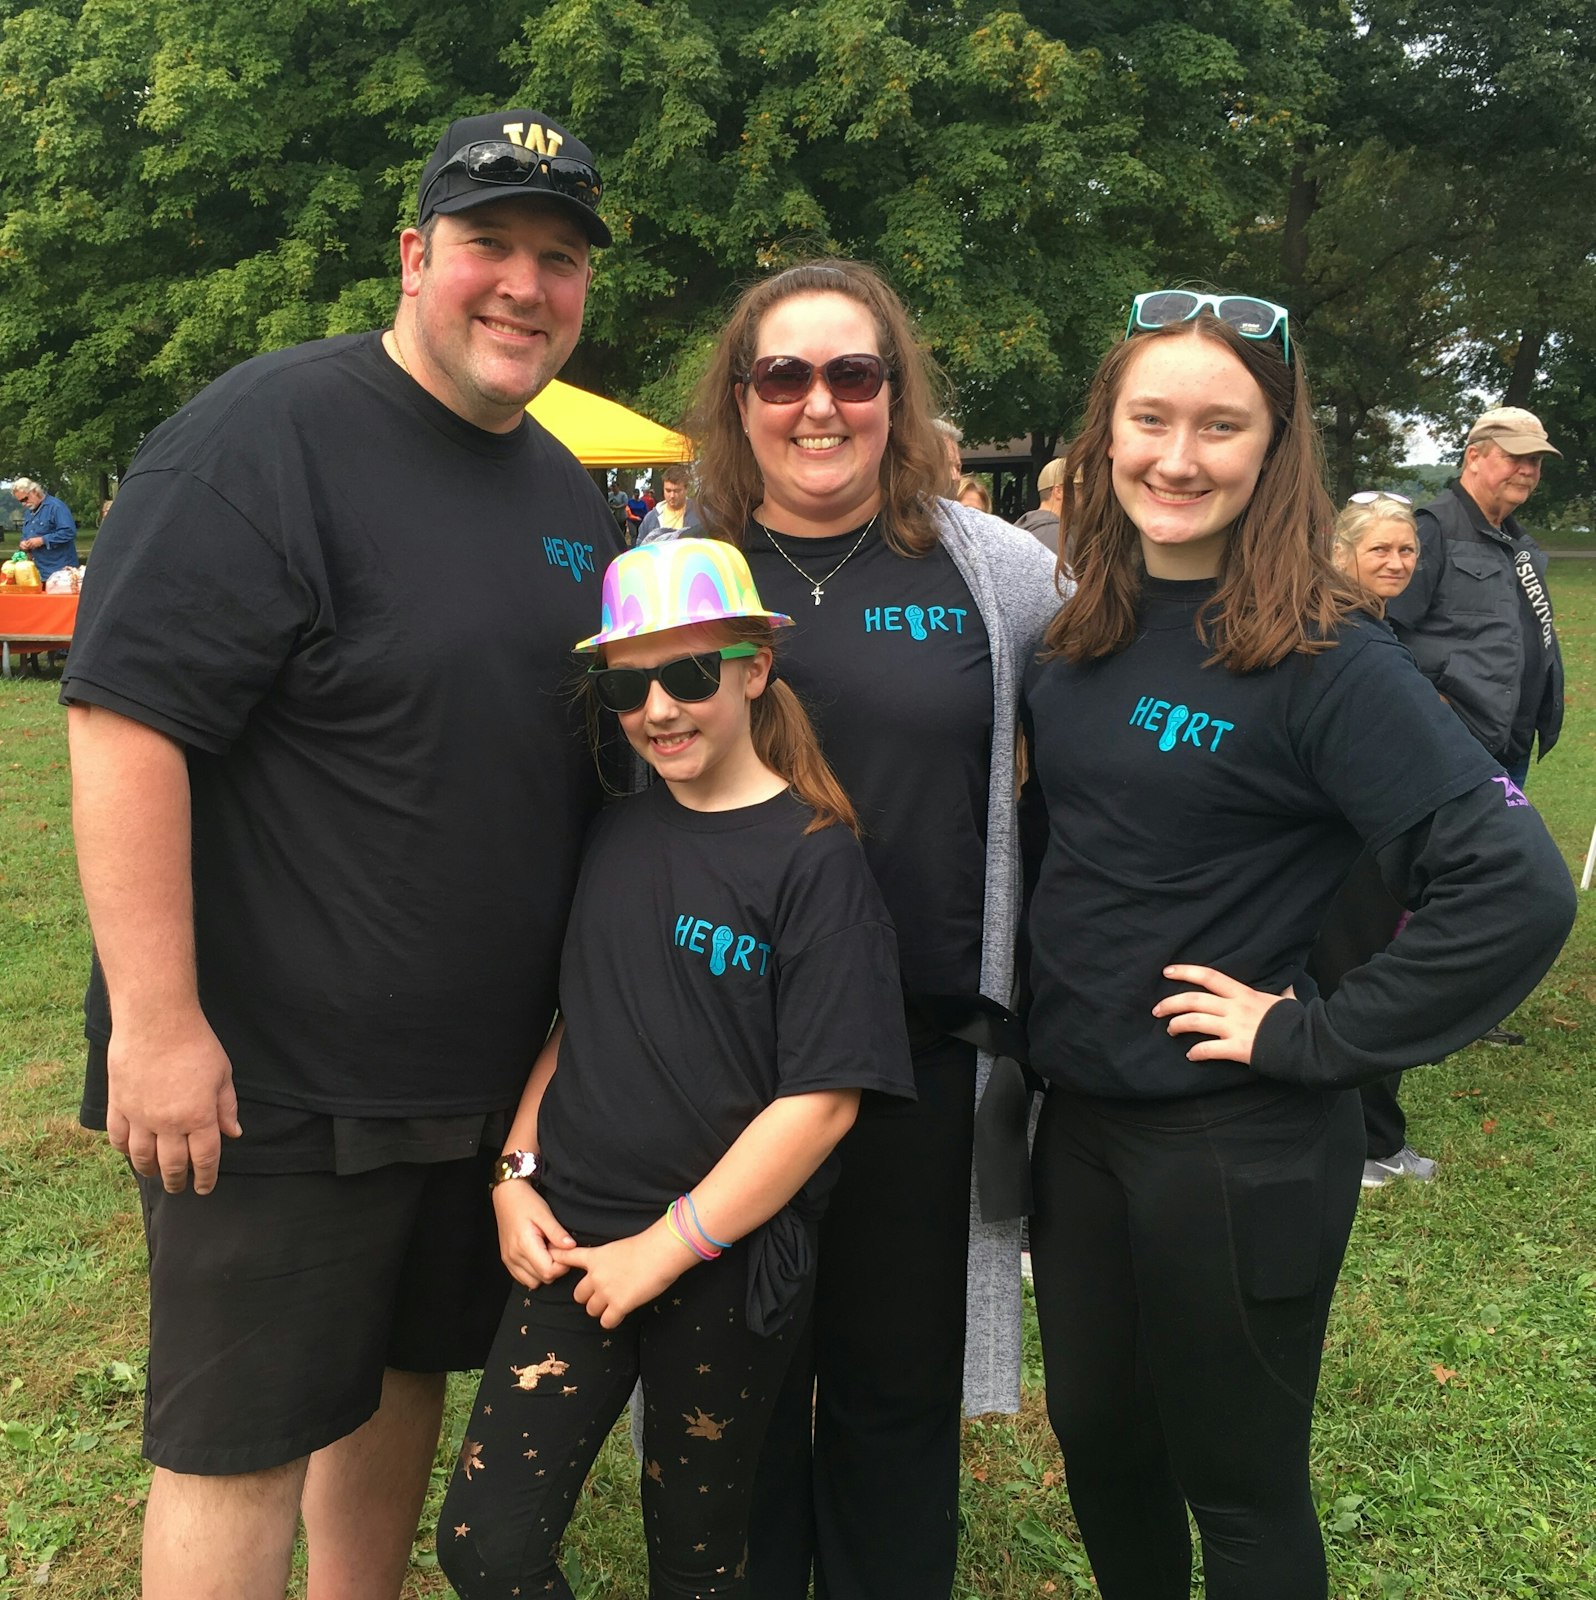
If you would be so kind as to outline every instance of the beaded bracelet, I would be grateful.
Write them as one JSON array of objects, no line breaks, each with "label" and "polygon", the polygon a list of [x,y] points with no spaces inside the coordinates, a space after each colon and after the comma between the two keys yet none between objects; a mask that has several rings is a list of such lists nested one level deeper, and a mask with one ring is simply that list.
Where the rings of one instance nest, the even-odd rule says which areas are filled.
[{"label": "beaded bracelet", "polygon": [[703,1226],[699,1218],[692,1194],[688,1192],[681,1197],[686,1203],[693,1226],[701,1238],[709,1245],[719,1251],[730,1247],[729,1243],[720,1241],[711,1236]]},{"label": "beaded bracelet", "polygon": [[701,1260],[707,1262],[717,1258],[721,1251],[707,1252],[686,1234],[681,1225],[679,1215],[680,1200],[673,1201],[664,1218],[668,1230]]}]

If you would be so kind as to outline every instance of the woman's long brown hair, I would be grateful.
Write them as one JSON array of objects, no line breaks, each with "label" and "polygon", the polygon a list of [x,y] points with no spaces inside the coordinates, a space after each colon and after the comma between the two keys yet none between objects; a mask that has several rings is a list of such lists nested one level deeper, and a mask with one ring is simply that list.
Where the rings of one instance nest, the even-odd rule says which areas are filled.
[{"label": "woman's long brown hair", "polygon": [[933,504],[949,478],[946,447],[933,422],[942,408],[936,398],[944,386],[939,369],[915,335],[907,310],[896,293],[876,269],[847,259],[824,259],[797,265],[744,289],[730,313],[715,353],[698,385],[685,428],[698,445],[699,510],[706,532],[741,547],[747,525],[764,495],[763,479],[746,436],[737,402],[737,386],[746,382],[755,357],[760,324],[772,307],[793,296],[828,293],[844,294],[865,308],[875,325],[879,352],[889,371],[890,427],[880,467],[883,536],[901,555],[924,555],[938,543]]},{"label": "woman's long brown hair", "polygon": [[1276,665],[1293,652],[1313,653],[1334,646],[1336,626],[1348,612],[1365,606],[1359,588],[1335,568],[1330,555],[1335,510],[1323,486],[1321,446],[1299,351],[1288,365],[1275,341],[1248,340],[1207,312],[1193,320],[1131,335],[1110,349],[1093,378],[1082,431],[1068,448],[1061,527],[1071,529],[1076,592],[1055,617],[1045,636],[1046,651],[1077,663],[1115,654],[1133,641],[1144,572],[1138,531],[1114,495],[1109,450],[1114,409],[1127,368],[1151,339],[1202,338],[1219,344],[1235,355],[1262,390],[1273,424],[1273,437],[1252,496],[1226,539],[1216,592],[1196,615],[1197,636],[1213,649],[1209,661],[1242,673]]}]

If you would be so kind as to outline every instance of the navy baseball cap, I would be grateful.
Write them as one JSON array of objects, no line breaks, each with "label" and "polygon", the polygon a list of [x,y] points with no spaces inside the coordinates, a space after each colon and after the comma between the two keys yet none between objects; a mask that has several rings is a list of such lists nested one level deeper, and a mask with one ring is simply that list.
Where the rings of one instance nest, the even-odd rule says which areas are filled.
[{"label": "navy baseball cap", "polygon": [[593,246],[609,246],[613,235],[596,210],[603,187],[590,150],[565,129],[538,111],[512,110],[456,119],[446,130],[423,169],[418,192],[418,226],[438,214],[450,214],[518,194],[537,197],[567,212],[583,229]]}]

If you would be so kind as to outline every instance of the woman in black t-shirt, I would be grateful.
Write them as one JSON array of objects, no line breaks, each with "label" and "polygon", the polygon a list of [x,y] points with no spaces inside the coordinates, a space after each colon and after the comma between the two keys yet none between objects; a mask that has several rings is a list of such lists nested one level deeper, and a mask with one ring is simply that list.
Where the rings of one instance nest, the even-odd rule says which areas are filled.
[{"label": "woman in black t-shirt", "polygon": [[757,1453],[814,1279],[814,1231],[836,1142],[853,1122],[862,1090],[913,1098],[908,1043],[897,1001],[897,948],[854,830],[855,818],[792,691],[771,679],[773,629],[790,620],[762,605],[741,555],[720,541],[686,540],[640,546],[615,559],[604,576],[602,630],[577,648],[604,652],[591,689],[662,783],[605,811],[588,839],[561,960],[560,1024],[539,1056],[510,1130],[493,1192],[504,1261],[517,1281],[489,1356],[439,1526],[440,1565],[464,1599],[570,1592],[556,1562],[561,1537],[594,1456],[639,1377],[644,1381],[644,1507],[653,1593],[742,1595],[748,1518]]},{"label": "woman in black t-shirt", "polygon": [[957,1557],[961,1388],[970,1410],[1017,1409],[1020,1338],[1019,1226],[970,1222],[970,1184],[980,995],[1011,999],[1019,875],[1014,819],[1015,711],[1021,674],[1058,602],[1052,555],[1022,531],[944,498],[948,464],[930,367],[897,295],[873,269],[842,260],[795,266],[755,283],[733,306],[686,428],[699,444],[700,512],[705,530],[742,548],[766,599],[794,615],[781,670],[806,703],[829,761],[858,809],[865,851],[897,929],[919,1100],[913,1108],[866,1104],[839,1152],[843,1171],[823,1225],[815,1307],[770,1430],[756,1495],[749,1568],[759,1600],[803,1600],[813,1583],[832,1600],[947,1600]]},{"label": "woman in black t-shirt", "polygon": [[[1068,1489],[1104,1600],[1186,1600],[1192,1583],[1188,1509],[1200,1531],[1209,1600],[1311,1600],[1326,1593],[1326,1570],[1309,1474],[1309,1427],[1329,1306],[1359,1194],[1363,1128],[1353,1084],[1458,1049],[1523,998],[1554,958],[1573,916],[1568,872],[1524,796],[1462,728],[1329,558],[1331,508],[1320,484],[1310,401],[1284,309],[1253,298],[1163,291],[1137,297],[1127,332],[1096,373],[1064,503],[1080,588],[1049,630],[1047,654],[1026,677],[1026,716],[1045,842],[1030,901],[1030,1060],[1048,1084],[1035,1139],[1032,1253],[1051,1419],[1064,1451]],[[1329,1002],[1317,999],[1302,962],[1361,841],[1413,916],[1397,943],[1345,977]]]}]

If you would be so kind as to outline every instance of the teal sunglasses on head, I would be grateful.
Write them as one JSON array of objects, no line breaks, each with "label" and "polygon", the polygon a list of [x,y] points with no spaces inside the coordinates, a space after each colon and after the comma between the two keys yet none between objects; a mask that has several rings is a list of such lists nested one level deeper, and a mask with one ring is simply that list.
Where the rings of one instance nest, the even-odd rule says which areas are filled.
[{"label": "teal sunglasses on head", "polygon": [[1193,319],[1206,309],[1245,338],[1262,341],[1279,332],[1284,360],[1290,363],[1289,313],[1286,308],[1256,297],[1233,295],[1216,296],[1177,288],[1140,293],[1134,299],[1125,330],[1127,338],[1136,330],[1152,330]]}]

